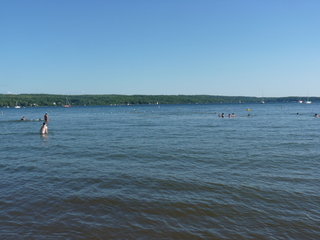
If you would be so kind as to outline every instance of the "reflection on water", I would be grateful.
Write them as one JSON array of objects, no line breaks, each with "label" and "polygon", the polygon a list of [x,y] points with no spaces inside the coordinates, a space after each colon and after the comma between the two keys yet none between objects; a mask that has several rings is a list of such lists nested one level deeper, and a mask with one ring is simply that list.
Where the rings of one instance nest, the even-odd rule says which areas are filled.
[{"label": "reflection on water", "polygon": [[42,145],[45,146],[49,145],[48,144],[49,137],[49,133],[45,134],[40,134],[40,137],[42,141]]}]

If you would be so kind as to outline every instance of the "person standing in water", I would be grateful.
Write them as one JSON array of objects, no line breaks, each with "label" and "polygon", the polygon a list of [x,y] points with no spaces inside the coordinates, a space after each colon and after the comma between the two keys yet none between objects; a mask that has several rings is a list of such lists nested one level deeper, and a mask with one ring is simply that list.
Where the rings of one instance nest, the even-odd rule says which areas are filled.
[{"label": "person standing in water", "polygon": [[48,134],[48,128],[46,122],[43,122],[43,124],[40,130],[40,134]]},{"label": "person standing in water", "polygon": [[49,118],[47,113],[45,113],[44,117],[44,121],[47,122],[49,121]]}]

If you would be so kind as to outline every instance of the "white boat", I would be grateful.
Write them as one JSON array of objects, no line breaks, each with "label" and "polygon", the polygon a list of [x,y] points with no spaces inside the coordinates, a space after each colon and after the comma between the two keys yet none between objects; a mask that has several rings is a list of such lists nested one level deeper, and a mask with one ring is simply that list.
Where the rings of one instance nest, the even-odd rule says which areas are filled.
[{"label": "white boat", "polygon": [[21,105],[20,107],[16,101],[15,109],[16,108],[21,108]]},{"label": "white boat", "polygon": [[308,100],[304,102],[307,104],[311,104],[313,102],[309,100],[309,95],[308,97],[309,93],[307,96],[308,96],[307,99]]},{"label": "white boat", "polygon": [[264,99],[264,95],[262,90],[262,101],[261,99],[260,104],[264,104],[265,103]]},{"label": "white boat", "polygon": [[311,104],[313,102],[309,100],[309,97],[307,97],[307,101],[304,102],[307,104]]},{"label": "white boat", "polygon": [[298,103],[303,103],[303,101],[302,100],[298,100]]}]

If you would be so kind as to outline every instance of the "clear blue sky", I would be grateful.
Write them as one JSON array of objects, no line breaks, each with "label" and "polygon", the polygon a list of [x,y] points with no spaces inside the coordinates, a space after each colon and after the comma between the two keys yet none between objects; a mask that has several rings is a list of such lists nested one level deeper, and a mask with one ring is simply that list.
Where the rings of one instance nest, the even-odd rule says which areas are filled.
[{"label": "clear blue sky", "polygon": [[99,94],[152,94],[196,94],[269,97],[296,96],[320,96],[320,0],[118,0],[0,0],[0,26],[1,32],[0,45],[0,93]]}]

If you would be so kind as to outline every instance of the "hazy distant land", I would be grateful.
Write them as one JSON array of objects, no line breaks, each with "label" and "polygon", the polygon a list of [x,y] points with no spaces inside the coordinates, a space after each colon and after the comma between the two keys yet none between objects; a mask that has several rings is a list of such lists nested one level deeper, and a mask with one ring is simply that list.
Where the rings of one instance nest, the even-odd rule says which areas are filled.
[{"label": "hazy distant land", "polygon": [[[43,106],[61,106],[65,104],[67,99],[72,106],[108,105],[125,105],[148,104],[193,104],[230,103],[258,103],[262,101],[262,98],[241,96],[227,96],[205,95],[118,95],[114,94],[106,95],[66,95],[44,94],[0,94],[0,107],[13,107],[17,105],[24,107]],[[307,97],[293,97],[267,97],[263,98],[265,103],[275,103],[294,102],[298,102],[299,100],[306,101]],[[320,97],[310,97],[309,100],[313,102],[320,102]]]}]

